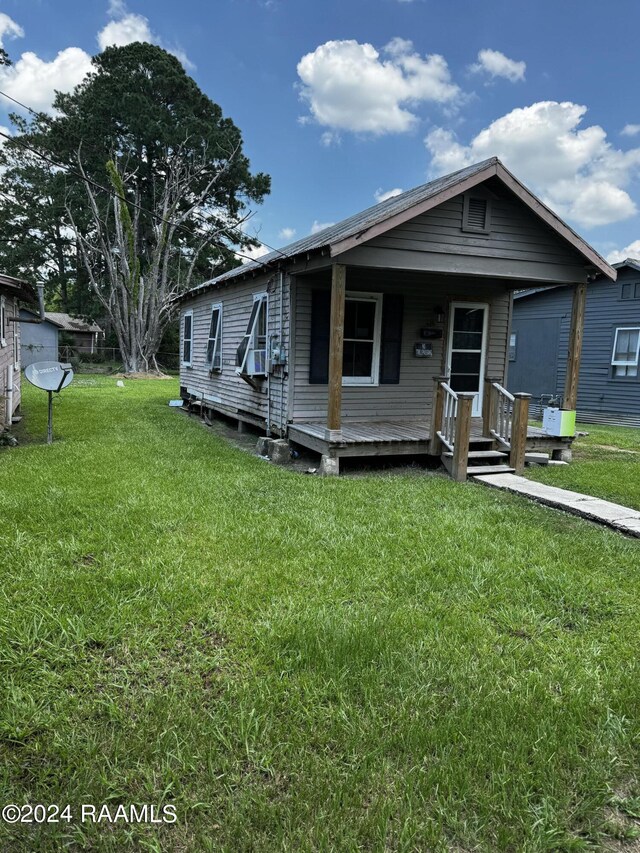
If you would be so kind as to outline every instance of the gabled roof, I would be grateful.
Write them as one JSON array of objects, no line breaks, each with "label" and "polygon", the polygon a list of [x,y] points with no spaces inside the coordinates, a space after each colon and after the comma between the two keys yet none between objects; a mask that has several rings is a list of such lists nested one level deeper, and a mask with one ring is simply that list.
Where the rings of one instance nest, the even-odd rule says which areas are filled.
[{"label": "gabled roof", "polygon": [[72,332],[91,333],[96,332],[101,333],[103,330],[93,321],[89,321],[60,312],[46,312],[45,318],[56,325],[60,328],[66,331]]},{"label": "gabled roof", "polygon": [[36,294],[32,286],[26,281],[10,276],[4,274],[0,274],[0,291],[6,295],[10,295],[16,297],[24,302],[31,303],[36,301]]},{"label": "gabled roof", "polygon": [[263,271],[304,254],[326,250],[335,257],[425,212],[495,176],[517,195],[520,200],[563,238],[597,270],[615,281],[616,274],[611,266],[568,225],[524,186],[501,162],[496,156],[445,176],[386,200],[320,231],[227,272],[190,290],[176,299],[181,300],[236,278]]}]

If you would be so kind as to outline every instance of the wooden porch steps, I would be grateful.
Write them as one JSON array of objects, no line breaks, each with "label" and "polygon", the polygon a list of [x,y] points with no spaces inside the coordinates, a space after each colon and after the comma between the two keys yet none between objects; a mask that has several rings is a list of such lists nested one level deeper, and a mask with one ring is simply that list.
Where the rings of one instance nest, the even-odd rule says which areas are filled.
[{"label": "wooden porch steps", "polygon": [[[485,461],[494,460],[498,460],[508,458],[508,454],[502,451],[492,450],[470,450],[467,458]],[[443,455],[449,457],[453,457],[453,452],[449,451],[445,451]]]},{"label": "wooden porch steps", "polygon": [[506,473],[514,473],[515,469],[506,465],[476,465],[467,467],[467,476],[469,477],[477,475],[501,474]]},{"label": "wooden porch steps", "polygon": [[[495,443],[493,438],[482,436],[472,436],[469,442],[467,477],[473,477],[477,475],[483,475],[513,473],[515,469],[509,466],[508,461],[509,453],[495,449]],[[452,474],[453,452],[445,450],[441,455],[442,462],[448,472]]]}]

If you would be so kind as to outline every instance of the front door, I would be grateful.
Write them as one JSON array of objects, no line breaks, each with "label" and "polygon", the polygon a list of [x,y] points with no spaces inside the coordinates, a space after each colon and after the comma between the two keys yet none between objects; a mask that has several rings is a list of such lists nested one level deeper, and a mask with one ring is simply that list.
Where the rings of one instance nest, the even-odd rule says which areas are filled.
[{"label": "front door", "polygon": [[475,393],[472,409],[472,417],[480,417],[482,412],[483,380],[485,368],[488,312],[488,306],[483,303],[454,302],[450,304],[450,311],[447,362],[447,373],[450,377],[449,384],[454,391],[469,392]]}]

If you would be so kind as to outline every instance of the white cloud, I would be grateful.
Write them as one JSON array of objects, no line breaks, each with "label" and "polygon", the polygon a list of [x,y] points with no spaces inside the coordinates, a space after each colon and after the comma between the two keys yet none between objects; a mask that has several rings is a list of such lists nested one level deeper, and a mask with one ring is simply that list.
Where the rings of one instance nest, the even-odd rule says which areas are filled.
[{"label": "white cloud", "polygon": [[24,29],[6,14],[1,12],[0,13],[0,48],[4,47],[6,38],[19,38],[24,37]]},{"label": "white cloud", "polygon": [[607,261],[611,264],[619,263],[629,258],[640,260],[640,239],[634,241],[621,250],[614,250],[607,255]]},{"label": "white cloud", "polygon": [[101,52],[110,46],[124,46],[134,42],[147,42],[152,43],[156,40],[151,31],[148,19],[141,15],[130,13],[111,21],[97,34],[97,41]]},{"label": "white cloud", "polygon": [[286,240],[288,241],[292,240],[295,236],[296,232],[296,228],[287,227],[283,227],[280,231],[278,235],[280,239]]},{"label": "white cloud", "polygon": [[330,227],[336,223],[330,222],[322,223],[315,219],[311,227],[310,234],[314,235],[318,233],[326,228]]},{"label": "white cloud", "polygon": [[65,92],[71,91],[85,76],[91,69],[91,58],[85,51],[76,47],[71,47],[59,52],[51,62],[44,61],[33,52],[26,52],[11,66],[0,66],[0,87],[12,97],[37,110],[49,111],[57,90]]},{"label": "white cloud", "polygon": [[637,136],[640,132],[640,124],[628,124],[624,126],[621,132],[622,135],[629,136]]},{"label": "white cloud", "polygon": [[361,44],[354,40],[328,41],[303,57],[298,64],[297,70],[302,83],[301,98],[308,103],[313,118],[320,124],[333,129],[378,134],[407,132],[413,128],[418,120],[412,109],[421,102],[452,103],[460,96],[460,88],[452,82],[447,64],[443,57],[435,54],[422,57],[415,51],[411,42],[396,37],[384,47],[382,52],[385,58],[369,43]]},{"label": "white cloud", "polygon": [[[0,88],[12,97],[37,110],[50,111],[56,91],[68,92],[81,82],[92,68],[90,55],[79,47],[69,47],[62,50],[50,61],[43,60],[34,52],[24,52],[12,66],[0,66]],[[137,41],[145,41],[161,45],[161,40],[151,31],[148,20],[140,15],[128,13],[123,0],[109,0],[109,14],[114,18],[96,35],[100,50],[111,44],[121,46]],[[23,28],[6,15],[0,12],[0,46],[5,37],[24,37]],[[194,67],[180,50],[171,50],[186,68]]]},{"label": "white cloud", "polygon": [[268,247],[261,243],[257,246],[249,248],[243,248],[241,253],[236,253],[236,256],[244,263],[248,263],[253,260],[256,260],[266,255],[271,251]]},{"label": "white cloud", "polygon": [[379,203],[396,196],[400,195],[404,191],[400,188],[395,188],[387,191],[383,191],[382,188],[378,188],[374,194],[375,201]]},{"label": "white cloud", "polygon": [[516,61],[509,58],[502,52],[490,49],[483,49],[478,52],[477,63],[470,66],[470,70],[475,73],[479,73],[483,72],[488,74],[493,78],[498,77],[502,77],[512,82],[522,81],[525,79],[526,63],[523,61]]},{"label": "white cloud", "polygon": [[[321,136],[320,140],[322,145],[326,147],[330,147],[334,145],[341,145],[341,137],[339,133],[335,131],[325,131]],[[309,121],[301,123],[309,123]]]},{"label": "white cloud", "polygon": [[177,57],[186,69],[193,70],[195,67],[182,50],[165,45],[161,38],[152,32],[148,18],[140,14],[128,12],[124,0],[111,0],[109,7],[109,13],[112,18],[97,35],[97,41],[101,52],[110,46],[124,46],[136,42],[145,42],[161,46]]},{"label": "white cloud", "polygon": [[640,148],[623,151],[614,148],[607,140],[605,131],[598,125],[579,128],[587,108],[570,102],[547,101],[516,109],[498,119],[477,134],[468,145],[461,144],[450,131],[438,127],[426,137],[425,144],[432,157],[432,170],[435,175],[455,170],[492,156],[497,156],[522,180],[541,196],[546,203],[560,214],[585,227],[609,224],[633,216],[637,208],[625,188],[633,176],[640,171]]}]

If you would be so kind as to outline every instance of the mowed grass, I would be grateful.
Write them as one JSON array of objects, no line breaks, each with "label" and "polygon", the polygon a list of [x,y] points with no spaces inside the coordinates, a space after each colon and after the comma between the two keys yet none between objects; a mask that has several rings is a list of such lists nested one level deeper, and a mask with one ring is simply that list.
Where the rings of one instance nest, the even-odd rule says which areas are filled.
[{"label": "mowed grass", "polygon": [[[166,403],[178,394],[176,382],[128,382],[119,389],[112,378],[79,379],[55,402],[55,445],[28,444],[0,453],[0,668],[0,800],[15,803],[70,803],[75,817],[70,824],[0,826],[1,851],[99,850],[234,851],[563,851],[603,849],[616,837],[632,837],[638,811],[640,542],[493,490],[417,470],[322,479],[276,468],[228,444]],[[175,804],[178,819],[174,825],[81,824],[77,818],[80,804]],[[46,394],[27,388],[25,408],[31,436],[44,435]]]},{"label": "mowed grass", "polygon": [[587,436],[580,437],[573,443],[573,460],[569,466],[533,467],[527,469],[527,476],[538,481],[592,495],[640,510],[640,428],[584,424],[578,426],[578,430],[588,432]]}]

